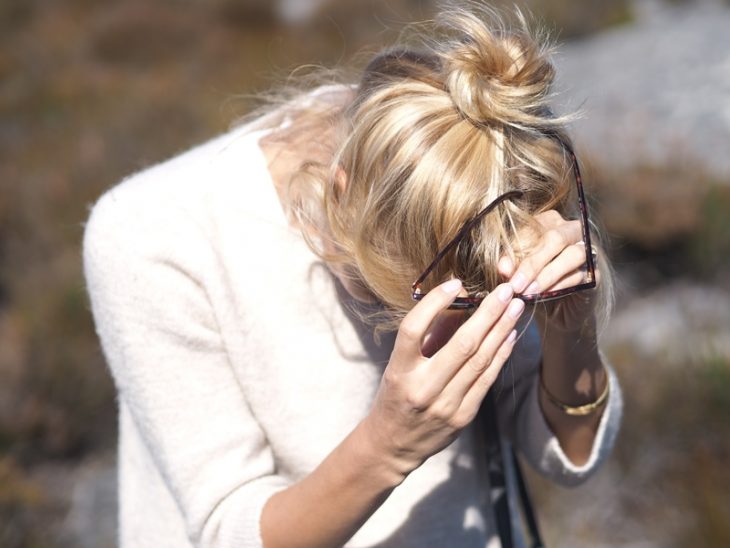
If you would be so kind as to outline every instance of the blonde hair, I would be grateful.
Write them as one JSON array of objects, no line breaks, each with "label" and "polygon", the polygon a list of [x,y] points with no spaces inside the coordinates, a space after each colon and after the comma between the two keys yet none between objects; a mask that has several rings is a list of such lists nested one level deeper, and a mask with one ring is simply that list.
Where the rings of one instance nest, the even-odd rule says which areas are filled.
[{"label": "blonde hair", "polygon": [[[500,206],[453,252],[445,257],[424,283],[425,291],[453,276],[461,279],[469,292],[488,291],[501,282],[496,264],[502,254],[520,255],[514,236],[524,228],[536,228],[535,214],[552,208],[574,218],[577,208],[570,158],[560,141],[570,142],[564,128],[570,117],[554,115],[549,103],[555,71],[549,59],[552,50],[542,36],[534,38],[519,11],[516,26],[509,26],[499,14],[485,7],[449,6],[436,16],[430,31],[422,32],[419,47],[394,47],[375,56],[344,101],[327,100],[326,91],[307,95],[306,104],[279,110],[278,124],[285,111],[301,136],[311,135],[314,125],[324,120],[330,131],[328,163],[306,162],[292,179],[289,187],[292,212],[313,248],[325,260],[371,291],[387,310],[376,318],[380,329],[393,329],[414,305],[409,286],[464,223],[504,191],[525,190],[523,197]],[[601,261],[603,309],[607,311],[612,291],[608,266]],[[340,169],[347,184],[337,184]]]}]

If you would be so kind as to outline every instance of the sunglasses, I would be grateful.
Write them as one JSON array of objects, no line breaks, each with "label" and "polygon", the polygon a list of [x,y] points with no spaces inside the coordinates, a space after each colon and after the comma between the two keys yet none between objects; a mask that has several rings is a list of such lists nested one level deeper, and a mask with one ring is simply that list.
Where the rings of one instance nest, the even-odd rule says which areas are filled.
[{"label": "sunglasses", "polygon": [[[560,137],[554,136],[559,142],[570,157],[572,170],[575,180],[586,260],[586,281],[577,285],[561,289],[525,295],[515,295],[529,305],[559,299],[583,290],[596,288],[595,263],[595,257],[591,243],[587,207],[583,189],[581,174],[576,156],[572,148]],[[519,190],[512,190],[501,195],[464,224],[454,238],[445,245],[437,254],[434,260],[416,280],[412,285],[412,298],[419,302],[427,293],[422,290],[423,282],[445,256],[460,243],[483,218],[504,202],[522,197],[525,193]],[[473,295],[464,297],[457,297],[448,309],[470,309],[478,307],[485,297],[484,295]]]}]

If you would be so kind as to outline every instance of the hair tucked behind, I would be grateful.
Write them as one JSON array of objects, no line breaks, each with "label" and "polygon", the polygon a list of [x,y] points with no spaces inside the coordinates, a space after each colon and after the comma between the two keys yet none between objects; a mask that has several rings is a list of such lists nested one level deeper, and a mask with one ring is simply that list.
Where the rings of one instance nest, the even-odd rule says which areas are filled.
[{"label": "hair tucked behind", "polygon": [[[549,60],[550,50],[542,38],[534,38],[519,11],[516,26],[510,26],[493,10],[471,7],[450,6],[438,15],[431,30],[421,33],[418,47],[396,47],[374,56],[346,101],[327,108],[311,106],[321,94],[307,95],[307,108],[289,106],[295,118],[327,121],[330,126],[331,161],[305,164],[289,184],[292,209],[314,249],[326,260],[367,288],[386,307],[386,318],[380,317],[380,328],[394,328],[413,304],[409,286],[466,221],[500,194],[513,189],[525,190],[524,197],[499,207],[425,280],[425,290],[453,276],[461,278],[469,291],[488,291],[500,282],[495,263],[503,253],[515,253],[515,233],[522,228],[535,227],[534,214],[556,208],[566,216],[576,216],[576,205],[570,160],[556,136],[569,143],[565,130],[566,117],[555,116],[548,105],[555,71]],[[601,263],[607,305],[611,286],[607,265]]]}]

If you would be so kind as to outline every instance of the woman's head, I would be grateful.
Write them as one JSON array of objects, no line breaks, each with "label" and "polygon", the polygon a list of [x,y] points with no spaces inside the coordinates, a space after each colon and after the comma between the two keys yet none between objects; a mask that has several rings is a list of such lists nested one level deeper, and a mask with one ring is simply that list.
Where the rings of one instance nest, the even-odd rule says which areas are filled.
[{"label": "woman's head", "polygon": [[[437,15],[435,32],[415,48],[395,48],[379,54],[369,63],[342,118],[334,158],[326,172],[308,167],[292,185],[314,184],[317,205],[302,203],[299,211],[311,223],[313,209],[322,208],[318,231],[331,239],[326,259],[361,283],[391,310],[395,321],[413,306],[409,290],[411,284],[466,221],[499,195],[513,189],[525,191],[521,198],[507,202],[483,221],[454,253],[444,259],[424,284],[426,289],[456,275],[471,292],[486,291],[500,283],[496,262],[504,253],[516,253],[514,237],[517,231],[534,225],[533,215],[550,208],[566,212],[577,208],[570,159],[561,142],[568,142],[563,130],[566,119],[553,115],[548,103],[554,72],[546,46],[531,36],[521,16],[517,28],[509,28],[494,12],[452,8]],[[295,196],[313,196],[295,188]]]}]

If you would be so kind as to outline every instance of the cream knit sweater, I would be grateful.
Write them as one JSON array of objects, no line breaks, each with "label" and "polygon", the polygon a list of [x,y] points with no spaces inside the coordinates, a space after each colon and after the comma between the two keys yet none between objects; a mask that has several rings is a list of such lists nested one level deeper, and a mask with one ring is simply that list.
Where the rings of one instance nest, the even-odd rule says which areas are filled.
[{"label": "cream knit sweater", "polygon": [[[367,414],[389,356],[392,338],[374,345],[371,330],[352,313],[353,302],[285,220],[255,133],[239,129],[132,177],[107,192],[93,207],[84,238],[84,268],[97,330],[119,393],[119,544],[123,547],[260,547],[259,516],[268,496],[308,474]],[[469,426],[452,445],[428,460],[401,484],[347,545],[413,547],[483,547],[495,541],[491,513],[482,511],[489,491],[475,429]],[[611,395],[588,464],[577,468],[568,461],[540,413],[535,386],[540,343],[534,329],[527,329],[496,386],[502,430],[537,470],[563,484],[576,484],[592,473],[608,453],[616,437],[621,411],[621,394],[614,375],[610,371]]]}]

